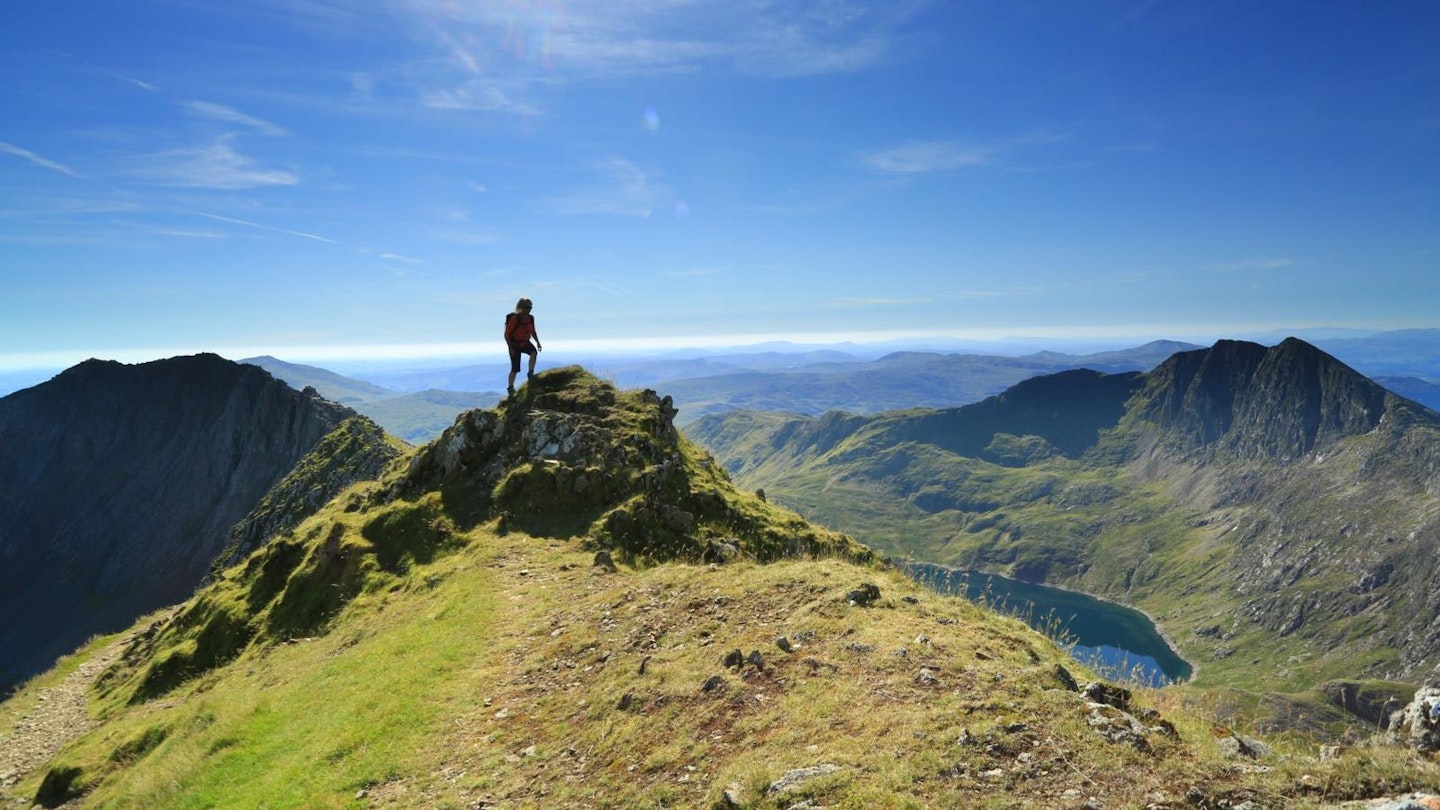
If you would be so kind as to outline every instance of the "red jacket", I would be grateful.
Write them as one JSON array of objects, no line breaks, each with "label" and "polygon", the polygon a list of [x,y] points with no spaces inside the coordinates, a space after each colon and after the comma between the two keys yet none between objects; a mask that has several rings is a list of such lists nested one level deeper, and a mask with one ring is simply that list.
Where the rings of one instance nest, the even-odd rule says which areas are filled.
[{"label": "red jacket", "polygon": [[507,343],[513,345],[526,345],[532,338],[537,337],[534,318],[531,314],[511,313],[507,315],[504,336]]}]

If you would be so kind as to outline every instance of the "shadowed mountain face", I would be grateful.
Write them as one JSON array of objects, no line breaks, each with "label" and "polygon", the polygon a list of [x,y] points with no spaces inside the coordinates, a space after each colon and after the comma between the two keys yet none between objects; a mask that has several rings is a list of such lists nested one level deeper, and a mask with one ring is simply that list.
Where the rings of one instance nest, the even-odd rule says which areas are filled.
[{"label": "shadowed mountain face", "polygon": [[1136,604],[1153,613],[1205,676],[1306,686],[1328,677],[1366,675],[1421,680],[1440,670],[1440,503],[1440,414],[1395,394],[1305,342],[1291,338],[1274,347],[1235,341],[1176,354],[1147,374],[1118,375],[1072,372],[1030,380],[984,402],[956,409],[899,411],[868,417],[801,417],[760,414],[706,417],[689,428],[747,487],[763,487],[772,498],[888,552],[1059,584]]},{"label": "shadowed mountain face", "polygon": [[238,365],[214,355],[197,355],[132,366],[91,359],[43,384],[0,399],[0,657],[0,690],[40,671],[94,633],[119,630],[144,613],[189,596],[229,539],[231,530],[320,440],[354,412],[307,393],[297,392],[259,368]]},{"label": "shadowed mountain face", "polygon": [[1176,441],[1196,447],[1217,443],[1241,455],[1294,459],[1341,438],[1363,434],[1375,428],[1386,408],[1386,390],[1306,343],[1292,338],[1272,348],[1239,341],[1220,341],[1212,349],[1178,354],[1151,373],[1135,417],[1151,422],[1169,433]]}]

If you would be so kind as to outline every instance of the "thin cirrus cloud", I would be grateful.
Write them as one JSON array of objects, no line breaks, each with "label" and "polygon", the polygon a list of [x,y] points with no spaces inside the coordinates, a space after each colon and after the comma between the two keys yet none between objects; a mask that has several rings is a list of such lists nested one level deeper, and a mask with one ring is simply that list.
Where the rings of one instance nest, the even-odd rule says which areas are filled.
[{"label": "thin cirrus cloud", "polygon": [[65,174],[72,177],[81,178],[80,174],[67,166],[44,157],[34,152],[6,142],[0,141],[0,153],[7,154],[22,159],[40,167]]},{"label": "thin cirrus cloud", "polygon": [[274,232],[330,244],[338,244],[335,240],[310,233],[257,223],[250,221],[226,216],[203,212],[194,212],[195,215],[218,222],[231,224],[264,231]]},{"label": "thin cirrus cloud", "polygon": [[886,149],[862,153],[858,157],[858,162],[863,166],[880,173],[894,175],[912,175],[955,170],[987,165],[993,161],[993,148],[952,141],[936,140],[911,142]]},{"label": "thin cirrus cloud", "polygon": [[225,123],[242,125],[267,136],[287,136],[288,131],[276,124],[217,103],[191,100],[182,102],[182,106],[196,115]]},{"label": "thin cirrus cloud", "polygon": [[1239,272],[1277,270],[1293,266],[1296,262],[1292,259],[1276,257],[1277,258],[1255,258],[1209,265],[1208,269],[1218,272],[1231,273]]},{"label": "thin cirrus cloud", "polygon": [[998,140],[976,143],[944,139],[911,141],[887,148],[862,152],[855,157],[859,164],[878,173],[895,176],[909,176],[984,167],[1023,172],[1046,171],[1068,168],[1083,168],[1086,164],[1064,164],[1039,168],[1014,165],[1015,153],[1068,141],[1070,133],[1041,131]]},{"label": "thin cirrus cloud", "polygon": [[672,0],[638,0],[621,4],[606,0],[571,0],[560,14],[547,4],[456,3],[451,0],[410,0],[406,8],[434,32],[439,48],[448,51],[462,71],[479,74],[478,53],[507,53],[511,68],[539,69],[572,76],[608,76],[695,71],[722,64],[747,74],[782,77],[856,71],[878,63],[894,51],[896,32],[924,4],[906,3],[866,10],[855,6],[753,3],[738,13],[732,0],[701,0],[677,3]]},{"label": "thin cirrus cloud", "polygon": [[206,145],[168,150],[152,154],[141,159],[135,173],[138,179],[157,185],[228,190],[239,190],[278,186],[293,186],[299,183],[299,177],[291,171],[263,166],[255,158],[238,152],[232,144],[234,137],[227,134]]},{"label": "thin cirrus cloud", "polygon": [[537,115],[541,111],[536,106],[513,98],[498,84],[484,80],[473,79],[454,87],[427,91],[422,94],[422,104],[432,109],[478,111],[522,115]]},{"label": "thin cirrus cloud", "polygon": [[668,195],[666,187],[638,165],[624,158],[614,157],[603,162],[596,167],[604,179],[603,183],[590,187],[578,189],[550,198],[546,207],[554,213],[572,215],[597,214],[648,218],[660,205],[662,198]]},{"label": "thin cirrus cloud", "polygon": [[933,302],[931,298],[925,297],[898,298],[882,297],[846,297],[833,299],[831,303],[836,307],[845,309],[883,307],[924,306]]}]

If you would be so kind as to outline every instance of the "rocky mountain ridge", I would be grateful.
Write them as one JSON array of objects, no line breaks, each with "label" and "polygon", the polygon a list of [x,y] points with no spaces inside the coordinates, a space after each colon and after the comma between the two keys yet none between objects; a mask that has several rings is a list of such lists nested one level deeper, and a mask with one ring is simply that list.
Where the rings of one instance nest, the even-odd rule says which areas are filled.
[{"label": "rocky mountain ridge", "polygon": [[91,634],[119,629],[144,613],[187,597],[205,576],[236,525],[329,434],[355,413],[322,399],[312,390],[298,392],[259,369],[204,354],[130,366],[110,361],[89,360],[43,384],[0,399],[0,617],[0,682],[7,686],[44,669]]}]

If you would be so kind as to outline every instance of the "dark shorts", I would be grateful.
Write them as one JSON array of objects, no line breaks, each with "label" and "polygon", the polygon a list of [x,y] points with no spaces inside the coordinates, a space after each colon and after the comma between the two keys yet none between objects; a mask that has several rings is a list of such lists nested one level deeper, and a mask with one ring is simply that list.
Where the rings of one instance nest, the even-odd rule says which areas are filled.
[{"label": "dark shorts", "polygon": [[518,373],[521,368],[521,354],[527,354],[533,357],[536,355],[536,348],[531,344],[527,342],[526,344],[517,345],[513,344],[508,344],[511,364],[511,373]]}]

